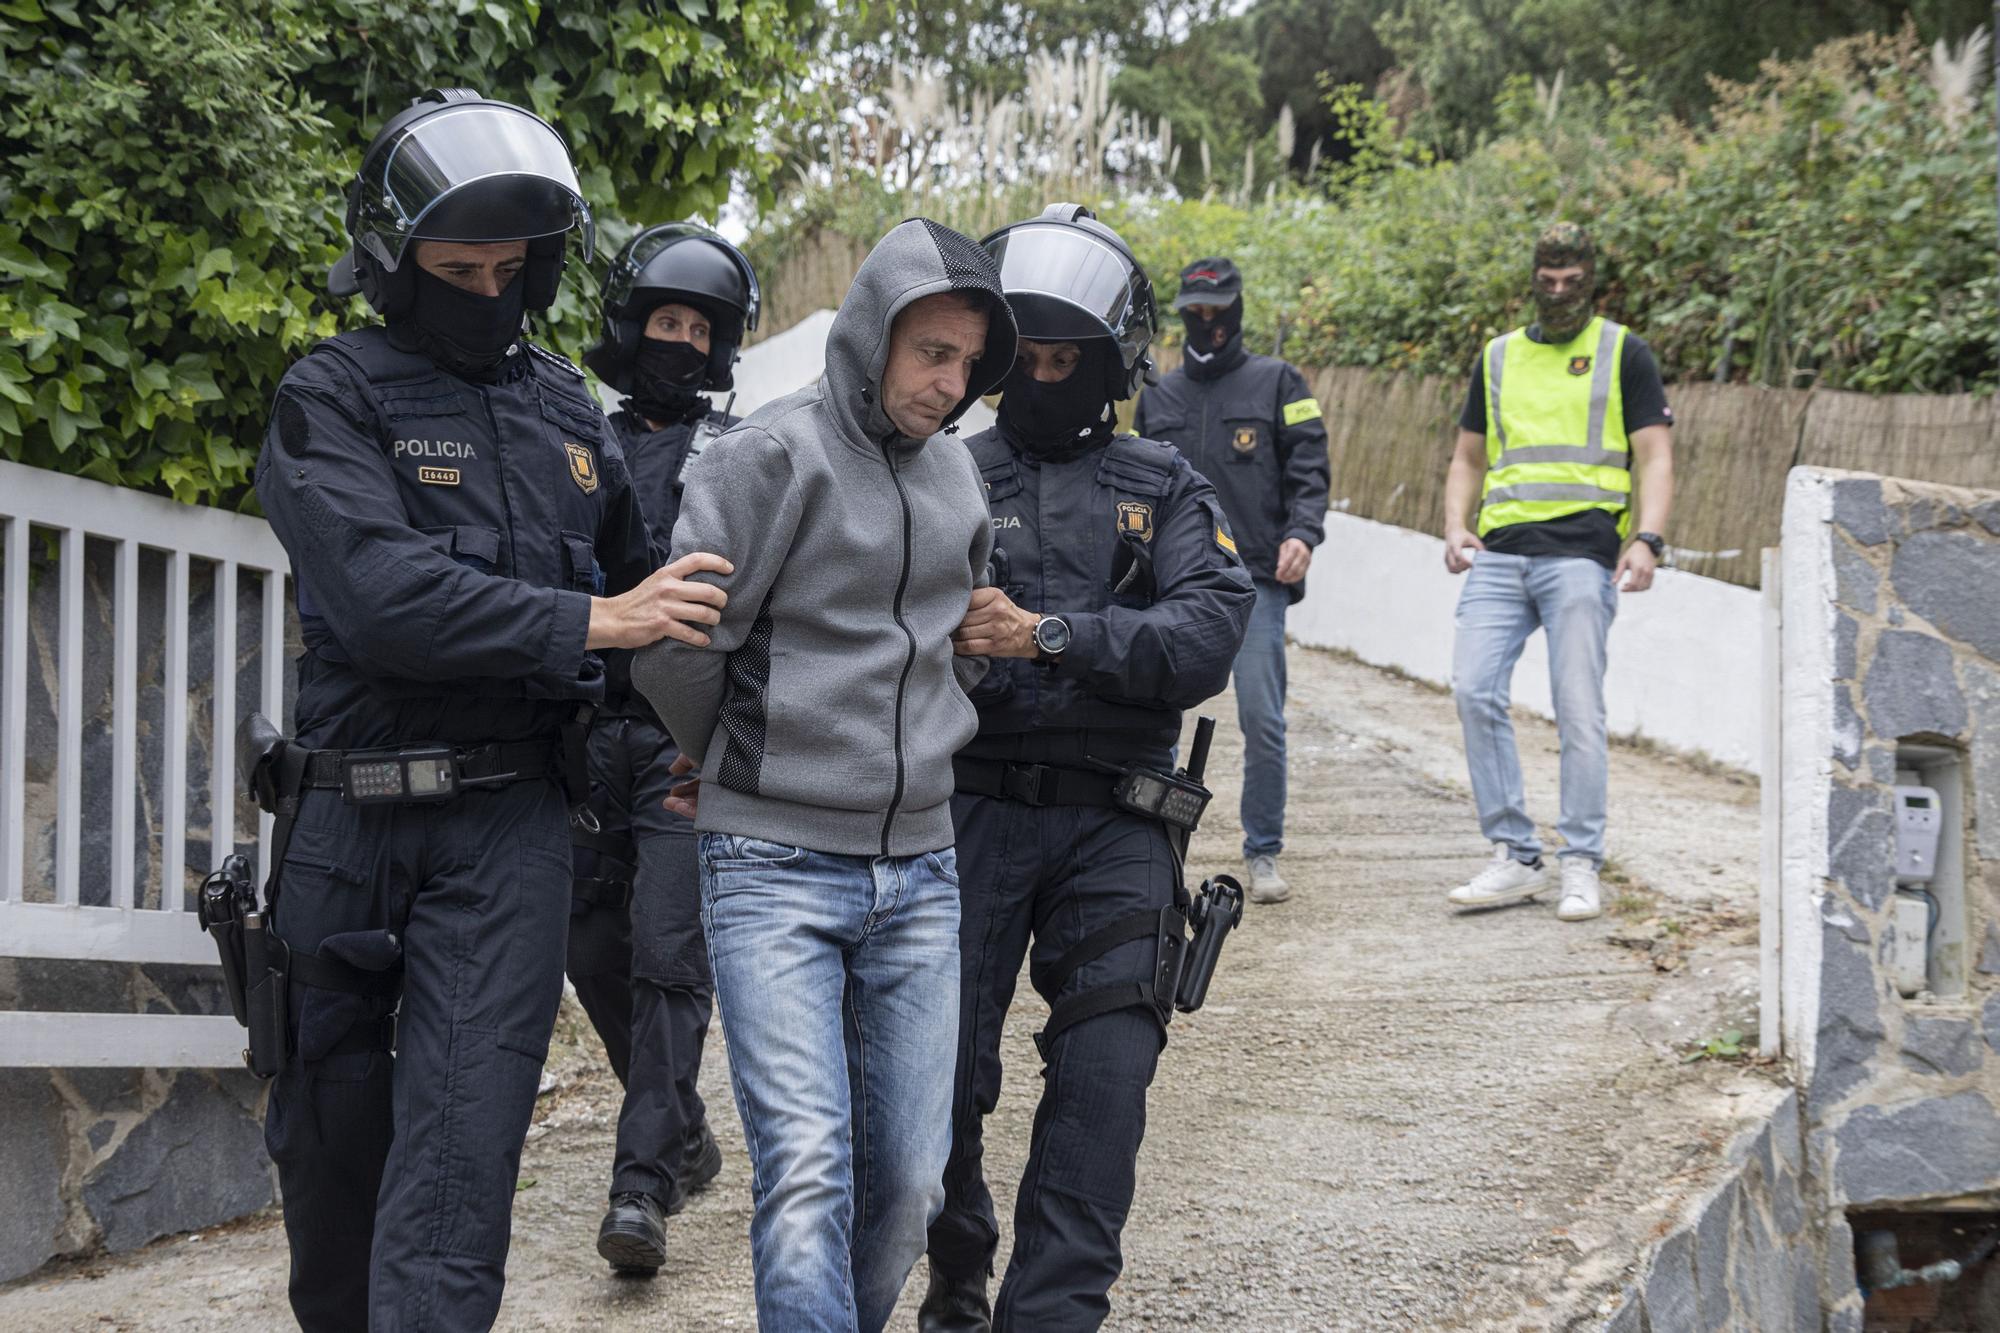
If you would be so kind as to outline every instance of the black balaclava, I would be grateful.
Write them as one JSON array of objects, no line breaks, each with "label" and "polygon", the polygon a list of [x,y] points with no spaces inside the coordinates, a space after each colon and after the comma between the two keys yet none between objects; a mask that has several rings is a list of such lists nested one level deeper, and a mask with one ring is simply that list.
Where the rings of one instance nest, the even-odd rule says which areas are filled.
[{"label": "black balaclava", "polygon": [[1243,361],[1242,330],[1244,307],[1240,295],[1217,316],[1211,319],[1199,316],[1191,305],[1180,310],[1185,332],[1183,352],[1185,366],[1191,376],[1198,379],[1211,378],[1234,368]]},{"label": "black balaclava", "polygon": [[[1540,341],[1556,346],[1571,341],[1590,321],[1594,312],[1596,277],[1596,255],[1593,241],[1580,225],[1562,221],[1546,229],[1536,241],[1533,263],[1535,278],[1532,289]],[[1558,298],[1545,291],[1537,275],[1542,268],[1560,269],[1574,266],[1584,269],[1579,284]]]},{"label": "black balaclava", "polygon": [[505,361],[509,350],[522,334],[526,278],[518,271],[498,295],[488,296],[465,290],[418,266],[414,276],[414,299],[409,314],[397,323],[412,345],[442,368],[466,378],[484,378]]},{"label": "black balaclava", "polygon": [[1050,384],[1035,379],[1018,360],[1004,381],[997,416],[1003,431],[1033,457],[1051,462],[1069,461],[1105,444],[1116,430],[1116,419],[1108,386],[1109,340],[1093,339],[1079,342],[1082,355],[1068,377]]},{"label": "black balaclava", "polygon": [[633,359],[629,405],[647,420],[660,423],[681,422],[706,414],[709,404],[700,395],[711,357],[688,341],[640,337]]}]

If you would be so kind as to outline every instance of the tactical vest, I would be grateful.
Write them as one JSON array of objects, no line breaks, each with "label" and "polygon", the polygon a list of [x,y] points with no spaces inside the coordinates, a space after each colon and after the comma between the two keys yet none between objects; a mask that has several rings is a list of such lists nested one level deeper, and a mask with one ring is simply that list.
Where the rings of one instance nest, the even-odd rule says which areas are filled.
[{"label": "tactical vest", "polygon": [[[1098,454],[1089,496],[1063,495],[1058,530],[1043,527],[1050,508],[1044,475],[1031,497],[1025,490],[1022,459],[996,430],[970,442],[986,486],[994,538],[993,579],[1019,606],[1052,611],[1096,612],[1111,606],[1147,608],[1156,596],[1151,545],[1173,498],[1175,450],[1169,445],[1132,436],[1117,436]],[[1112,699],[1086,690],[1078,683],[1028,659],[997,659],[971,697],[980,712],[980,735],[1069,728],[1142,731],[1178,736],[1180,712],[1145,701]]]},{"label": "tactical vest", "polygon": [[[408,523],[461,565],[539,586],[601,595],[606,583],[595,549],[607,497],[603,467],[606,423],[575,367],[559,356],[522,341],[530,373],[504,383],[481,386],[450,375],[421,354],[399,350],[379,325],[338,335],[315,346],[312,355],[335,355],[349,367],[362,401],[353,418],[371,421],[396,481]],[[335,663],[346,660],[300,580],[301,633],[309,650]],[[433,682],[381,682],[377,689],[393,695],[441,694],[457,688]],[[520,681],[465,682],[465,689],[482,694],[521,695]]]},{"label": "tactical vest", "polygon": [[1625,428],[1619,370],[1626,329],[1598,315],[1567,343],[1551,345],[1535,342],[1520,328],[1490,341],[1485,351],[1484,370],[1487,399],[1487,463],[1478,528],[1480,537],[1499,527],[1547,521],[1597,508],[1617,516],[1621,537],[1628,531],[1631,488],[1630,447]]}]

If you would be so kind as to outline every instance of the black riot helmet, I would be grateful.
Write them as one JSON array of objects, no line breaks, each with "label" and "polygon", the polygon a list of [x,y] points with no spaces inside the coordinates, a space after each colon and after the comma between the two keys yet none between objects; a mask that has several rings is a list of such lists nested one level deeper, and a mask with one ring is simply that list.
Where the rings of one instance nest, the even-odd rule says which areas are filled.
[{"label": "black riot helmet", "polygon": [[643,229],[617,254],[604,281],[600,342],[583,357],[585,364],[615,391],[630,395],[632,365],[648,317],[657,306],[671,300],[700,310],[711,322],[709,362],[702,388],[725,392],[733,387],[732,369],[745,334],[756,329],[762,293],[753,267],[739,249],[709,229],[687,223],[666,223]]},{"label": "black riot helmet", "polygon": [[337,297],[360,292],[385,319],[406,314],[413,298],[415,263],[405,263],[411,242],[419,239],[481,243],[527,240],[524,303],[529,310],[545,310],[555,299],[564,267],[567,232],[580,229],[586,262],[594,250],[594,223],[564,141],[551,125],[519,106],[484,98],[470,89],[432,89],[389,120],[370,144],[349,193],[346,224],[352,247],[331,272],[328,290]]},{"label": "black riot helmet", "polygon": [[1158,319],[1152,284],[1133,254],[1117,234],[1081,205],[1061,203],[1049,206],[1039,217],[996,230],[980,242],[999,267],[1003,292],[1018,321],[1020,338],[1038,341],[1076,341],[1108,337],[1119,353],[1112,363],[1108,390],[1111,400],[1127,399],[1158,378],[1149,354]]}]

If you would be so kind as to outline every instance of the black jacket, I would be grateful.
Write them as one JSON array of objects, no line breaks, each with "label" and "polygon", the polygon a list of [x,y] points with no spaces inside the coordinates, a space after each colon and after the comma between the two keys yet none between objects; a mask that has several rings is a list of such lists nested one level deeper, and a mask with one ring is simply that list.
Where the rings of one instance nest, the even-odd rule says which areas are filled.
[{"label": "black jacket", "polygon": [[[1248,569],[1258,580],[1274,580],[1279,545],[1294,537],[1315,548],[1323,539],[1329,482],[1328,442],[1318,405],[1299,370],[1275,358],[1243,354],[1231,367],[1196,378],[1185,365],[1142,393],[1134,419],[1135,433],[1175,445],[1216,489]],[[1288,588],[1292,602],[1304,595],[1304,581]]]},{"label": "black jacket", "polygon": [[491,382],[469,382],[394,344],[377,326],[330,339],[290,368],[281,384],[256,470],[259,499],[293,564],[305,651],[300,661],[296,732],[301,743],[317,748],[357,748],[428,740],[462,744],[552,736],[580,701],[602,701],[608,683],[604,658],[585,649],[591,594],[614,595],[639,583],[652,567],[622,453],[576,368],[523,341]]},{"label": "black jacket", "polygon": [[998,658],[971,696],[979,712],[979,731],[965,755],[1072,763],[1086,756],[1108,762],[1164,762],[1181,733],[1181,711],[1218,694],[1226,684],[1254,603],[1253,585],[1238,556],[1214,490],[1175,449],[1160,442],[1122,435],[1072,461],[1045,462],[1018,448],[998,426],[967,441],[985,482],[994,537],[993,578],[1013,602],[1031,611],[1061,616],[1072,629],[1072,643],[1054,664]]},{"label": "black jacket", "polygon": [[628,405],[609,417],[626,459],[636,500],[646,524],[654,569],[669,563],[672,531],[678,516],[685,467],[690,460],[691,446],[699,429],[704,436],[704,448],[739,419],[713,410],[693,419],[674,421],[656,430]]}]

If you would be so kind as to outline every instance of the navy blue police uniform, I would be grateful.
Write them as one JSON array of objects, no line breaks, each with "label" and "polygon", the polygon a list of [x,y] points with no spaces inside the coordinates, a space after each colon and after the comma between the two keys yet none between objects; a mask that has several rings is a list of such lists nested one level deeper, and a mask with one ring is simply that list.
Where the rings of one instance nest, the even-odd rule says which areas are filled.
[{"label": "navy blue police uniform", "polygon": [[[591,819],[577,830],[567,970],[626,1093],[619,1119],[610,1194],[648,1193],[667,1214],[681,1211],[688,1190],[719,1165],[697,1084],[703,1049],[713,1009],[713,984],[701,928],[698,871],[692,822],[662,805],[672,787],[684,780],[668,772],[679,751],[644,698],[633,691],[614,700],[590,733]],[[646,522],[653,565],[667,564],[686,466],[695,453],[736,421],[697,397],[684,416],[657,429],[628,406],[611,415]]]},{"label": "navy blue police uniform", "polygon": [[933,1269],[952,1274],[990,1271],[999,1238],[993,1201],[983,1175],[981,1123],[998,1102],[1003,1024],[1024,957],[1037,992],[1053,1007],[1049,1026],[1038,1037],[1045,1081],[1015,1212],[1013,1252],[993,1316],[997,1329],[1095,1329],[1109,1311],[1108,1291],[1122,1268],[1120,1237],[1133,1196],[1135,1163],[1172,996],[1153,993],[1158,942],[1152,930],[1099,951],[1086,942],[1095,931],[1187,903],[1180,867],[1165,824],[1110,805],[1114,770],[1133,763],[1171,769],[1184,710],[1222,690],[1255,596],[1214,490],[1171,445],[1123,435],[1061,462],[1026,451],[997,426],[967,442],[987,484],[995,546],[993,580],[1017,606],[1064,618],[1072,641],[1054,662],[999,658],[972,696],[981,725],[960,756],[953,811],[961,871],[961,1028],[945,1208],[929,1232]]},{"label": "navy blue police uniform", "polygon": [[320,753],[437,742],[458,750],[467,784],[455,799],[431,804],[346,804],[334,762],[310,764],[275,886],[274,927],[292,950],[291,1051],[271,1090],[265,1138],[279,1173],[292,1252],[292,1307],[305,1329],[487,1329],[500,1303],[519,1159],[561,991],[563,936],[572,880],[567,791],[582,787],[580,754],[564,768],[564,731],[607,694],[607,657],[586,649],[592,594],[615,595],[640,583],[653,565],[621,451],[575,366],[522,340],[477,381],[446,372],[375,326],[324,341],[284,376],[257,466],[258,498],[293,562],[304,651],[298,662],[295,745]]},{"label": "navy blue police uniform", "polygon": [[[1206,365],[1190,359],[1143,392],[1135,409],[1134,430],[1175,445],[1216,488],[1246,566],[1257,580],[1275,584],[1278,549],[1288,537],[1316,548],[1323,540],[1330,470],[1327,434],[1319,405],[1298,369],[1279,359],[1245,352],[1239,334]],[[1289,601],[1294,604],[1304,596],[1305,580],[1284,586]]]}]

